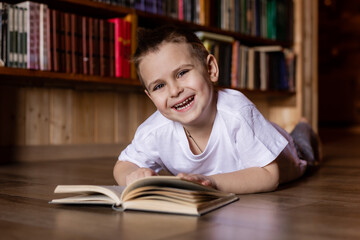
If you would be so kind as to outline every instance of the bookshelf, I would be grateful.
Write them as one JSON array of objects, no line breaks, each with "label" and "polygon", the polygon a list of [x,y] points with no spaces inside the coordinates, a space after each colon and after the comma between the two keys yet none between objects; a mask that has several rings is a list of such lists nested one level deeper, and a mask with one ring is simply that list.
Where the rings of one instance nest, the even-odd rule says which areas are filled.
[{"label": "bookshelf", "polygon": [[[0,105],[1,116],[0,120],[1,128],[8,129],[0,135],[0,151],[9,152],[9,146],[18,150],[20,156],[12,156],[16,159],[42,159],[39,149],[65,149],[71,148],[79,157],[87,157],[80,150],[87,146],[99,149],[103,146],[109,148],[108,155],[120,153],[119,146],[128,143],[131,139],[138,125],[155,110],[152,104],[144,95],[141,87],[136,78],[135,71],[131,65],[130,77],[126,78],[61,72],[46,71],[6,67],[0,67],[0,91],[2,103]],[[317,115],[316,96],[311,95],[316,91],[316,72],[313,67],[305,63],[304,58],[317,59],[313,56],[315,28],[316,24],[313,20],[316,15],[317,5],[308,0],[293,0],[294,13],[293,34],[288,40],[276,40],[212,26],[204,25],[127,7],[89,0],[60,0],[52,1],[36,0],[37,3],[46,3],[49,8],[73,14],[80,14],[84,16],[105,19],[119,17],[128,19],[131,23],[131,52],[135,52],[136,42],[135,34],[137,27],[154,27],[165,23],[169,23],[191,29],[195,31],[203,31],[230,36],[249,47],[278,45],[284,48],[292,48],[297,55],[296,68],[296,90],[251,90],[244,88],[239,89],[244,93],[254,102],[265,116],[288,130],[292,128],[300,116],[310,117],[312,124],[316,125]],[[6,0],[7,3],[14,4],[21,2],[17,0]],[[305,29],[312,34],[310,40],[304,32]],[[311,13],[304,11],[305,7],[312,9]],[[306,101],[305,96],[311,96],[311,101]],[[14,135],[7,139],[6,134]],[[47,158],[52,158],[47,154]]]}]

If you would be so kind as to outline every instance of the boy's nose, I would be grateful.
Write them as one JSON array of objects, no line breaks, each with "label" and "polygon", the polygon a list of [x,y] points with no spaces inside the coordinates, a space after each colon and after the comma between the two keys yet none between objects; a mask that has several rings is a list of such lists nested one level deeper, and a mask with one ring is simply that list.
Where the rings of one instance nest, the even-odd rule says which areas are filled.
[{"label": "boy's nose", "polygon": [[170,84],[169,88],[169,92],[171,97],[177,97],[184,91],[183,87],[176,83],[171,83],[173,84]]}]

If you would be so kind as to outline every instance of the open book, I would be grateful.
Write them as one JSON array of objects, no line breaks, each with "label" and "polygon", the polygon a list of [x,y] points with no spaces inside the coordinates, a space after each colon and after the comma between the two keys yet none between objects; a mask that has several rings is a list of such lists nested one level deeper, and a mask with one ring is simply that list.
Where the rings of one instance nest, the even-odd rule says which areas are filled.
[{"label": "open book", "polygon": [[72,196],[52,200],[50,203],[66,204],[107,204],[112,205],[115,210],[133,210],[159,212],[180,214],[193,215],[201,215],[239,199],[235,194],[221,192],[212,188],[171,176],[155,176],[137,180],[126,187],[118,186],[75,185],[58,185],[54,192],[64,194],[72,194]]}]

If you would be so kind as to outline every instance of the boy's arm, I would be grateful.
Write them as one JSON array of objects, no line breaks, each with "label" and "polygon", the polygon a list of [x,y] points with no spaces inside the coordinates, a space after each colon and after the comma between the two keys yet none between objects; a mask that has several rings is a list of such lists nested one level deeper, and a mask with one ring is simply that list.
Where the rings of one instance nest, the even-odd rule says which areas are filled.
[{"label": "boy's arm", "polygon": [[239,194],[253,193],[264,192],[272,191],[276,189],[279,183],[279,171],[278,166],[276,161],[273,162],[264,167],[254,167],[246,169],[228,173],[222,174],[218,174],[211,176],[216,185],[219,190],[226,192],[231,192]]},{"label": "boy's arm", "polygon": [[136,164],[126,161],[117,161],[115,165],[113,170],[113,174],[115,179],[118,184],[123,186],[128,185],[134,181],[140,178],[148,177],[149,176],[153,176],[158,175],[152,169],[146,168],[141,168],[136,165]]},{"label": "boy's arm", "polygon": [[256,167],[250,168],[228,173],[220,174],[209,176],[186,174],[179,174],[179,176],[185,179],[201,183],[201,184],[213,187],[225,192],[230,192],[238,194],[265,192],[272,191],[276,189],[279,183],[279,171],[278,166],[276,160],[264,167]]}]

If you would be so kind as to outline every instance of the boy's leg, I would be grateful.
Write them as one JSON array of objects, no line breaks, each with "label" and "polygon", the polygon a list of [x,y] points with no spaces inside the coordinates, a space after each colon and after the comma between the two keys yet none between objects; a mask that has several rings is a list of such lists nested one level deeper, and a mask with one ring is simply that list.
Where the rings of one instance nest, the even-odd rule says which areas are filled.
[{"label": "boy's leg", "polygon": [[314,132],[312,128],[305,119],[302,119],[295,127],[290,134],[294,141],[295,146],[297,150],[299,158],[306,160],[308,164],[309,170],[312,169],[312,170],[317,168],[321,160],[321,143],[318,135]]}]

